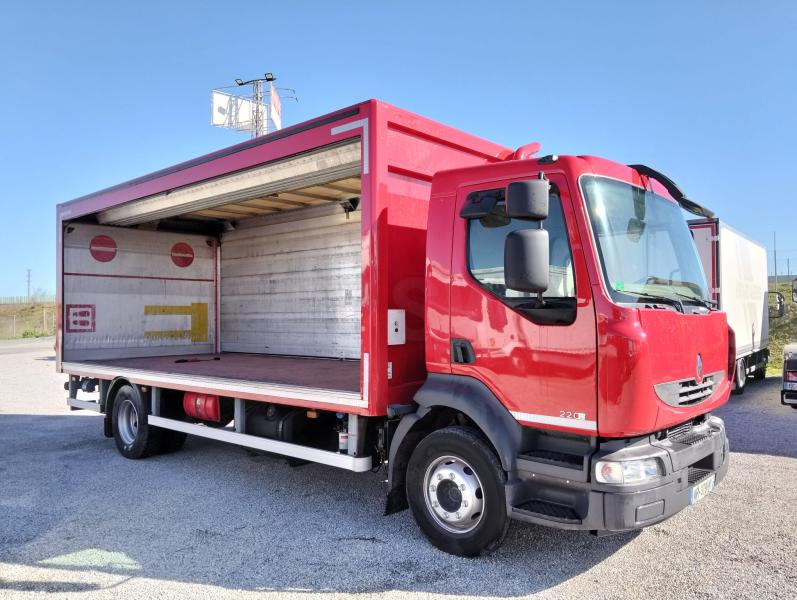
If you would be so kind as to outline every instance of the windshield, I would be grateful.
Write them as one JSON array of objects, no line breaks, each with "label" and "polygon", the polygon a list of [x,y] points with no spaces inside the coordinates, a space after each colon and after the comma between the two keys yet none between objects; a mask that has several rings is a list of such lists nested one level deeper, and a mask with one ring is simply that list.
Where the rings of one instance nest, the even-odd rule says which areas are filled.
[{"label": "windshield", "polygon": [[619,181],[593,176],[583,176],[580,182],[586,200],[593,233],[599,252],[607,287],[615,302],[650,302],[650,296],[667,298],[688,304],[690,299],[701,302],[708,298],[705,278],[693,240],[679,205],[648,190]]}]

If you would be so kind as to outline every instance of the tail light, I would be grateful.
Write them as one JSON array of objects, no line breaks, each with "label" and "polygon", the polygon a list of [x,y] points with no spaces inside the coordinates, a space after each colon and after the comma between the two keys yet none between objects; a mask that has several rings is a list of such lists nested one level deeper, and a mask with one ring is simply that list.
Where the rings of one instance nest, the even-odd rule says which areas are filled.
[{"label": "tail light", "polygon": [[793,382],[797,383],[797,371],[786,371],[784,374],[784,381],[789,382]]},{"label": "tail light", "polygon": [[734,380],[736,360],[736,340],[735,333],[731,327],[728,327],[728,355],[727,370],[729,382]]},{"label": "tail light", "polygon": [[189,416],[199,420],[217,422],[221,421],[219,396],[215,395],[200,394],[191,392],[184,392],[183,405],[185,413]]}]

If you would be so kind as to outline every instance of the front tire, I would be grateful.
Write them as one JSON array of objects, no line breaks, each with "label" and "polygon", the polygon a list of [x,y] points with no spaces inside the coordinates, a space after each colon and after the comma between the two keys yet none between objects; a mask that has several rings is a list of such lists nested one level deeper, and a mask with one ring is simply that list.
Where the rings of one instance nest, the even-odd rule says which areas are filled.
[{"label": "front tire", "polygon": [[448,427],[429,434],[416,447],[409,461],[406,481],[408,501],[415,520],[429,541],[438,548],[451,554],[470,557],[494,551],[500,546],[509,528],[504,487],[506,475],[492,448],[474,429],[465,427]]},{"label": "front tire", "polygon": [[734,383],[734,387],[732,393],[736,395],[740,395],[744,393],[745,388],[747,381],[747,371],[746,373],[747,365],[745,357],[737,359]]},{"label": "front tire", "polygon": [[131,459],[141,459],[159,453],[163,444],[163,430],[148,425],[148,407],[137,387],[130,385],[124,385],[118,389],[114,399],[112,417],[112,432],[118,450],[125,457]]}]

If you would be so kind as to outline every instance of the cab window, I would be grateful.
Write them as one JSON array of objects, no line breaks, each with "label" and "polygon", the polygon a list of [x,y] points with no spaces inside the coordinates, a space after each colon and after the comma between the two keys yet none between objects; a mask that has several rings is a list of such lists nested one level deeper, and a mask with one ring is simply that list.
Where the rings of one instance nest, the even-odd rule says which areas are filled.
[{"label": "cab window", "polygon": [[[486,289],[503,299],[528,298],[537,295],[508,289],[505,284],[504,271],[504,241],[508,233],[521,229],[538,227],[538,222],[507,218],[504,199],[504,190],[487,190],[476,194],[489,194],[496,198],[495,206],[490,213],[483,217],[469,220],[468,231],[468,266],[473,277]],[[575,289],[571,250],[566,229],[560,196],[552,191],[549,200],[549,215],[542,223],[549,235],[549,286],[542,296],[546,298],[575,298]],[[478,201],[472,194],[468,199],[469,202]]]}]

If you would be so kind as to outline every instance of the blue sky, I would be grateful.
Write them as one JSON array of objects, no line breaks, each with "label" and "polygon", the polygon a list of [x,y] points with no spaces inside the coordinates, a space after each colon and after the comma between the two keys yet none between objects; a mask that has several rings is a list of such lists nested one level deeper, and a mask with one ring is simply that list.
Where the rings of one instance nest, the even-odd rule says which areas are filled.
[{"label": "blue sky", "polygon": [[281,85],[296,88],[300,103],[284,105],[284,122],[289,125],[373,96],[512,147],[539,140],[545,153],[598,155],[626,163],[645,163],[672,176],[692,198],[712,208],[730,224],[771,248],[773,231],[777,231],[779,267],[797,273],[797,202],[792,195],[797,134],[797,2],[409,2],[148,2],[31,2],[5,3],[0,12],[0,201],[6,225],[0,240],[0,295],[25,294],[25,269],[32,268],[33,289],[55,290],[54,204],[245,139],[243,135],[209,126],[209,90],[273,70]]}]

